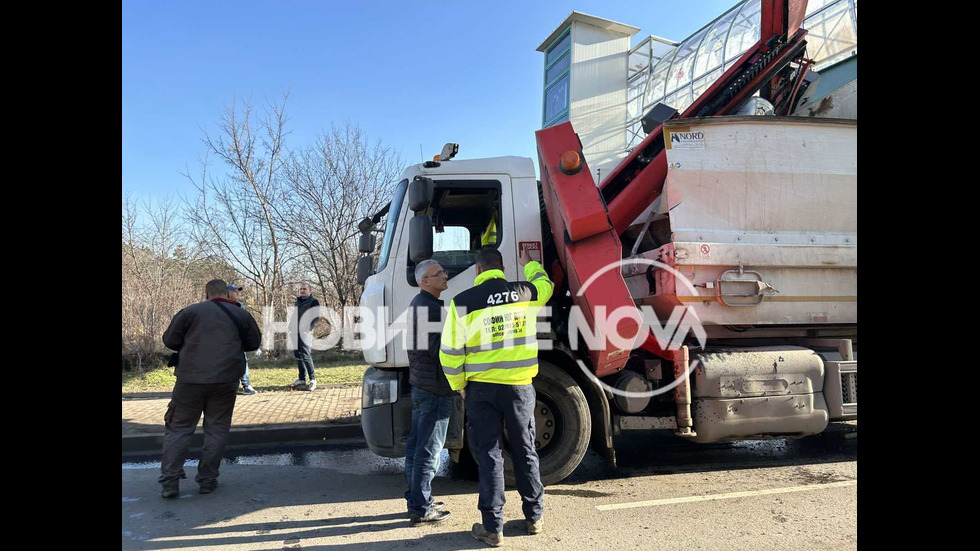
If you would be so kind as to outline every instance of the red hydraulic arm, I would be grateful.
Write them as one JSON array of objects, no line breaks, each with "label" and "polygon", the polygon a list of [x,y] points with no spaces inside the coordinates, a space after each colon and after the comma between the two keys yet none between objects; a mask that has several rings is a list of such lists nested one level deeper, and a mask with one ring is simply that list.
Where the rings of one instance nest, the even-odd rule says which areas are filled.
[{"label": "red hydraulic arm", "polygon": [[[618,329],[619,335],[636,340],[628,350],[605,339],[601,347],[589,351],[592,368],[599,377],[615,373],[625,366],[630,350],[644,344],[647,335],[640,335],[641,319],[621,273],[622,245],[619,237],[662,192],[667,171],[662,125],[658,127],[618,165],[598,189],[585,162],[581,170],[570,174],[560,169],[560,158],[565,151],[581,152],[581,144],[570,122],[536,131],[542,190],[546,211],[562,270],[574,303],[583,314],[592,334],[603,335]],[[806,0],[762,0],[761,39],[679,116],[683,118],[722,115],[732,112],[756,91],[771,92],[781,79],[780,72],[803,55],[805,30],[799,29],[806,7]],[[617,310],[631,314],[610,320],[604,317]],[[582,285],[601,272],[586,288]]]},{"label": "red hydraulic arm", "polygon": [[[638,333],[641,320],[621,273],[622,245],[610,222],[588,166],[584,159],[578,170],[570,174],[560,168],[561,153],[568,151],[581,152],[581,145],[569,122],[536,132],[543,199],[559,262],[564,273],[565,288],[571,291],[573,301],[584,318],[576,318],[588,326],[593,334],[602,336],[605,345],[589,348],[591,367],[599,377],[617,372],[624,366],[633,347],[618,347],[604,337],[614,330],[633,341]],[[608,323],[608,315],[615,311],[629,313],[625,318]],[[597,276],[587,287],[582,287],[592,276]],[[565,292],[560,287],[556,292]]]}]

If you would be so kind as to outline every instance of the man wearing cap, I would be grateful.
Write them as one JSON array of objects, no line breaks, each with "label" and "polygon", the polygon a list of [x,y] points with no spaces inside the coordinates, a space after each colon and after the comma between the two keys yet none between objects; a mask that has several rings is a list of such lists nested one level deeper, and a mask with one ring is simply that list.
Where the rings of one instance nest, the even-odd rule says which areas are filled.
[{"label": "man wearing cap", "polygon": [[168,349],[179,351],[179,360],[175,369],[176,381],[165,416],[165,433],[159,481],[163,485],[162,497],[175,499],[179,494],[179,480],[185,477],[183,466],[194,431],[203,412],[204,441],[196,479],[202,495],[215,491],[221,460],[230,430],[238,383],[244,372],[244,352],[257,350],[261,342],[261,333],[255,320],[247,311],[228,298],[228,287],[225,281],[216,278],[206,284],[206,301],[185,307],[175,315],[163,335],[163,342]]},{"label": "man wearing cap", "polygon": [[[245,355],[245,372],[241,379],[241,383],[243,388],[243,394],[248,395],[252,395],[258,392],[250,385],[249,369],[247,361],[247,355]],[[243,289],[243,287],[232,284],[227,286],[229,297],[233,301],[237,302],[238,306],[244,308],[243,304],[239,299],[240,297],[240,293]]]}]

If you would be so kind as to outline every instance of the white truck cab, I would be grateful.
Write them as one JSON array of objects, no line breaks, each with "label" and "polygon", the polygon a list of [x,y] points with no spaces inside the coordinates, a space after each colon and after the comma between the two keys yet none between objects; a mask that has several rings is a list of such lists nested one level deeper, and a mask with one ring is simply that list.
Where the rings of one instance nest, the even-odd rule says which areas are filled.
[{"label": "white truck cab", "polygon": [[[447,305],[457,293],[473,286],[476,275],[475,260],[477,251],[485,244],[496,246],[503,256],[506,277],[512,280],[525,279],[518,264],[521,242],[541,261],[541,214],[534,164],[530,158],[510,156],[484,159],[432,161],[411,166],[404,171],[395,189],[387,214],[387,225],[373,272],[366,278],[361,300],[362,316],[362,348],[365,359],[372,366],[364,378],[362,420],[371,450],[381,455],[396,457],[403,455],[409,428],[410,404],[407,380],[408,357],[404,338],[390,334],[398,326],[397,319],[405,316],[411,301],[419,292],[415,278],[409,238],[412,219],[421,215],[429,219],[432,229],[432,259],[438,261],[450,276],[448,289],[439,296]],[[409,192],[412,182],[424,179],[431,181],[431,196],[422,210],[413,211]],[[463,443],[454,439],[451,431],[461,429],[462,418],[453,424],[446,448]],[[374,332],[371,339],[363,339],[366,324]]]}]

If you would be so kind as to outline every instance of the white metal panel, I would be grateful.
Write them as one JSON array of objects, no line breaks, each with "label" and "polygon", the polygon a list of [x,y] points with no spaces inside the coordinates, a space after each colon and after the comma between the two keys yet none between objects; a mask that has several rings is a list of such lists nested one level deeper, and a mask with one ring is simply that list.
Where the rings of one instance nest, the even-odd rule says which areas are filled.
[{"label": "white metal panel", "polygon": [[625,148],[627,68],[630,36],[574,21],[572,28],[569,119],[581,140],[585,157],[594,176],[608,174],[621,160]]},{"label": "white metal panel", "polygon": [[738,244],[702,242],[674,242],[674,258],[678,265],[703,266],[740,266],[791,268],[857,268],[857,248],[853,246],[839,246],[756,244],[742,243]]},{"label": "white metal panel", "polygon": [[[535,242],[542,245],[539,249],[539,254],[543,254],[543,249],[541,230],[540,204],[538,199],[537,182],[534,178],[513,178],[512,194],[513,200],[513,206],[512,217],[515,227],[513,234],[515,256],[511,258],[504,256],[505,268],[505,273],[508,279],[525,280],[523,270],[517,261],[520,251],[518,247],[520,242]],[[550,267],[544,266],[546,270]]]},{"label": "white metal panel", "polygon": [[567,27],[574,22],[586,23],[598,28],[616,32],[631,37],[641,30],[640,28],[576,11],[572,11],[551,33],[536,49],[536,51],[543,52],[564,32]]},{"label": "white metal panel", "polygon": [[673,240],[690,241],[706,240],[709,232],[713,241],[740,242],[739,237],[757,234],[747,240],[758,242],[761,233],[763,242],[810,243],[810,237],[832,235],[857,237],[857,190],[856,121],[832,121],[783,117],[718,117],[665,123],[665,140],[669,140],[667,153],[669,202],[678,204],[669,212]]},{"label": "white metal panel", "polygon": [[[499,157],[476,159],[454,159],[450,161],[441,162],[439,167],[425,168],[420,164],[411,166],[402,174],[402,178],[411,181],[416,174],[421,174],[432,177],[436,177],[443,174],[507,174],[514,178],[521,178],[526,177],[535,178],[535,165],[529,158],[516,156]],[[460,144],[461,151],[465,150],[465,144]]]},{"label": "white metal panel", "polygon": [[[693,307],[705,325],[828,325],[857,323],[857,198],[856,121],[823,120],[771,117],[720,117],[668,122],[665,126],[668,168],[666,201],[670,208],[671,245],[637,255],[655,259],[667,254],[679,272],[695,286],[694,292],[679,283],[675,289],[651,289],[645,274],[625,269],[628,287],[639,303],[653,304],[659,315],[669,315],[674,306],[682,303]],[[759,292],[757,305],[730,306],[718,299],[719,280],[728,279],[737,271],[756,272],[762,283],[772,288]],[[754,303],[754,298],[746,297],[725,300],[729,303]]]}]

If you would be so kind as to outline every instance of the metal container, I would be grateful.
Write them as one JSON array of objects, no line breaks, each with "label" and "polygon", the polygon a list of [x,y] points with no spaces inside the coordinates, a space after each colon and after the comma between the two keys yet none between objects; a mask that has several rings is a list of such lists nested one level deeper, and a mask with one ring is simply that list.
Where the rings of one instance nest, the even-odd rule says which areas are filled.
[{"label": "metal container", "polygon": [[663,123],[669,172],[659,210],[649,212],[651,219],[665,215],[669,221],[669,242],[656,244],[653,250],[638,253],[634,258],[658,260],[677,271],[657,269],[648,277],[646,265],[624,265],[623,272],[632,296],[641,304],[651,304],[662,319],[667,319],[675,306],[691,306],[705,326],[738,325],[836,325],[857,323],[857,124],[854,120],[787,117],[716,117],[712,118],[671,120]]}]

